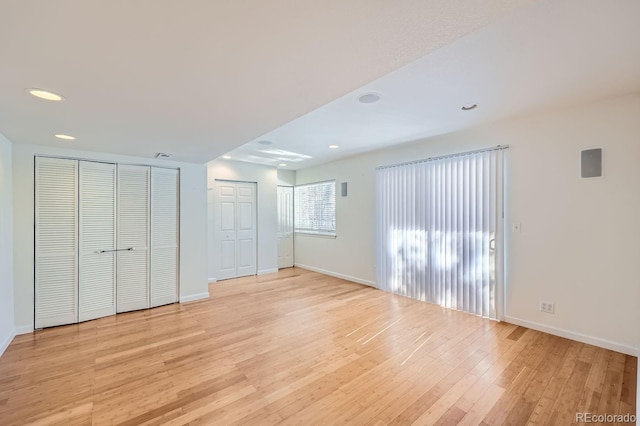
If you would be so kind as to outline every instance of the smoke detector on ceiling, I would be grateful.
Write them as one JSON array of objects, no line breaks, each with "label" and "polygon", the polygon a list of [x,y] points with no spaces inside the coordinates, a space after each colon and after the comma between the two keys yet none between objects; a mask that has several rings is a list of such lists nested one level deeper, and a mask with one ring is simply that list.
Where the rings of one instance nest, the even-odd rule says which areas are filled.
[{"label": "smoke detector on ceiling", "polygon": [[172,155],[168,153],[164,153],[161,152],[157,153],[155,157],[159,159],[166,158],[172,157],[170,156]]},{"label": "smoke detector on ceiling", "polygon": [[378,102],[380,99],[380,95],[376,93],[367,93],[358,97],[359,102],[367,104]]}]

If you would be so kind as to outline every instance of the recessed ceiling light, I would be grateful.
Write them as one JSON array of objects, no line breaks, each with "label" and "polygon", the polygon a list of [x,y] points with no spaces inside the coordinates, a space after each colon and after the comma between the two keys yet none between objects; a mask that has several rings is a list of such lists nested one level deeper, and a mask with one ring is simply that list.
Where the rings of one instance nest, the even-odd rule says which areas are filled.
[{"label": "recessed ceiling light", "polygon": [[265,140],[262,140],[258,141],[259,144],[267,146],[265,145],[271,145],[272,143],[271,141]]},{"label": "recessed ceiling light", "polygon": [[159,159],[163,158],[167,158],[171,157],[171,154],[167,153],[164,153],[160,152],[156,154],[156,158],[160,158]]},{"label": "recessed ceiling light", "polygon": [[52,101],[61,101],[64,99],[61,95],[48,91],[40,89],[33,88],[31,89],[26,89],[30,94],[36,97],[47,100]]},{"label": "recessed ceiling light", "polygon": [[339,145],[335,145],[336,144],[332,145],[329,145],[330,150],[331,149],[335,149],[339,148]]},{"label": "recessed ceiling light", "polygon": [[380,99],[380,95],[375,93],[367,93],[358,97],[359,102],[368,104],[378,102]]},{"label": "recessed ceiling light", "polygon": [[279,167],[285,167],[288,165],[285,163],[281,163],[280,162]]},{"label": "recessed ceiling light", "polygon": [[231,156],[229,155],[223,155],[222,158],[225,159],[231,159]]},{"label": "recessed ceiling light", "polygon": [[68,135],[64,134],[55,134],[54,136],[57,138],[65,140],[74,140],[77,139],[73,136]]},{"label": "recessed ceiling light", "polygon": [[476,108],[479,105],[475,104],[468,104],[461,107],[461,110],[466,111],[472,110]]}]

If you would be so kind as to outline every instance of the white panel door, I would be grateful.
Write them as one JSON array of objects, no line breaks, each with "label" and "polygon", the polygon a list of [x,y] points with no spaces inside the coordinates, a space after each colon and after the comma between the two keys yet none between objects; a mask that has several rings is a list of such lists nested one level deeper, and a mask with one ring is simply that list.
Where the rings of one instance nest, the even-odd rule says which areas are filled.
[{"label": "white panel door", "polygon": [[278,252],[278,268],[294,267],[294,241],[293,234],[294,230],[293,221],[293,187],[278,186],[277,190],[278,228],[277,232]]},{"label": "white panel door", "polygon": [[149,308],[150,304],[149,283],[149,253],[150,181],[150,168],[145,166],[118,165],[118,195],[117,278],[117,313]]},{"label": "white panel door", "polygon": [[208,248],[208,258],[207,262],[208,280],[209,282],[217,280],[218,268],[218,253],[217,245],[218,247],[216,222],[217,214],[216,210],[217,208],[217,193],[216,195],[217,188],[208,188],[207,193],[207,230],[208,234],[207,238]]},{"label": "white panel door", "polygon": [[178,302],[178,263],[179,231],[178,227],[179,219],[179,177],[178,170],[151,167],[151,250],[150,254],[151,262],[150,278],[151,306],[152,307]]},{"label": "white panel door", "polygon": [[252,183],[238,183],[236,193],[236,208],[237,216],[236,220],[237,232],[237,276],[240,277],[244,276],[255,275],[257,271],[256,259],[257,255],[256,226],[257,222],[256,213],[256,184]]},{"label": "white panel door", "polygon": [[77,186],[78,162],[74,160],[46,158],[37,157],[35,163],[35,329],[78,322],[78,267],[78,240],[78,211]]},{"label": "white panel door", "polygon": [[223,181],[216,181],[214,187],[216,198],[214,205],[214,213],[215,245],[219,254],[219,258],[214,260],[217,264],[216,278],[220,280],[256,274],[256,205],[255,201],[256,193],[256,183],[243,183]]},{"label": "white panel door", "polygon": [[78,273],[79,295],[79,322],[116,314],[116,282],[115,245],[116,235],[115,231],[116,211],[115,195],[116,189],[116,165],[95,162],[79,161],[79,269]]},{"label": "white panel door", "polygon": [[215,181],[215,189],[217,197],[216,208],[214,215],[215,219],[216,241],[217,250],[219,254],[218,265],[218,271],[216,275],[218,280],[233,278],[237,276],[236,250],[236,184],[228,182]]}]

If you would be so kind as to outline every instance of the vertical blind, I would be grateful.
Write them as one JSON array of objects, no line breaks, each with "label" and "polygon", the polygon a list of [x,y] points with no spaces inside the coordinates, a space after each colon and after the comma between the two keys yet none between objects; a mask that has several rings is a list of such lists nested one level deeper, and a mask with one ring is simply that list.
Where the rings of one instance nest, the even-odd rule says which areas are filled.
[{"label": "vertical blind", "polygon": [[336,235],[336,197],[335,180],[296,186],[294,192],[294,218],[295,232],[312,233],[330,235]]},{"label": "vertical blind", "polygon": [[377,279],[379,288],[393,293],[494,319],[498,317],[498,305],[497,283],[501,280],[502,254],[502,208],[503,146],[494,149],[468,153],[394,166],[377,168]]}]

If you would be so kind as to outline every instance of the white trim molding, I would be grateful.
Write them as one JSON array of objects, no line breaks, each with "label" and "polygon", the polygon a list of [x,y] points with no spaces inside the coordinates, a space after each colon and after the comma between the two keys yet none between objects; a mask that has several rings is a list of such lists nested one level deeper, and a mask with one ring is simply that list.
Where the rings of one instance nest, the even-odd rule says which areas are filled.
[{"label": "white trim molding", "polygon": [[295,263],[294,267],[298,267],[300,268],[309,270],[342,279],[377,288],[376,283],[373,281],[363,279],[343,274],[315,267],[308,265],[297,263]]},{"label": "white trim molding", "polygon": [[15,331],[12,331],[7,337],[5,341],[0,343],[0,356],[2,356],[15,337],[16,336]]},{"label": "white trim molding", "polygon": [[258,270],[257,273],[258,276],[263,275],[274,273],[278,273],[278,269],[276,268],[270,268],[272,269]]},{"label": "white trim molding", "polygon": [[208,299],[210,296],[209,292],[206,292],[202,293],[190,295],[180,297],[180,303],[186,303],[190,302],[204,299]]},{"label": "white trim molding", "polygon": [[503,321],[513,324],[533,329],[539,331],[562,337],[584,343],[596,346],[636,357],[640,356],[640,348],[592,336],[555,327],[531,321],[524,320],[519,318],[508,316],[504,316]]},{"label": "white trim molding", "polygon": [[208,278],[208,282],[209,284],[217,282],[217,278]]}]

